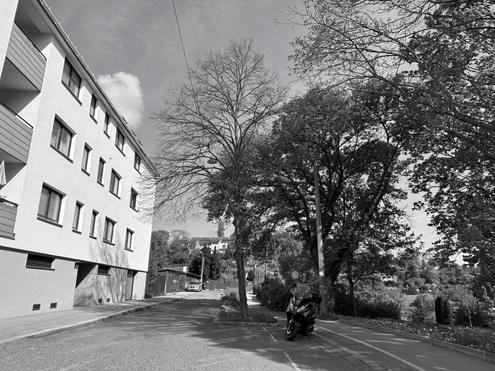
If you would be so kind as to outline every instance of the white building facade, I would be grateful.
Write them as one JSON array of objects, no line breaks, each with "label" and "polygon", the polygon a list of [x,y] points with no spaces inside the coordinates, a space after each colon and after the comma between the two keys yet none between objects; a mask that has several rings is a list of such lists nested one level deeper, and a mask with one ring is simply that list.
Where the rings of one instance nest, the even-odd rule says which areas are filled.
[{"label": "white building facade", "polygon": [[138,140],[106,96],[101,87],[43,0],[0,0],[0,176],[4,167],[4,177],[0,177],[0,318],[69,309],[75,306],[96,305],[143,298],[148,263],[152,221],[148,211],[153,204],[154,189],[144,185],[143,179],[154,169]]}]

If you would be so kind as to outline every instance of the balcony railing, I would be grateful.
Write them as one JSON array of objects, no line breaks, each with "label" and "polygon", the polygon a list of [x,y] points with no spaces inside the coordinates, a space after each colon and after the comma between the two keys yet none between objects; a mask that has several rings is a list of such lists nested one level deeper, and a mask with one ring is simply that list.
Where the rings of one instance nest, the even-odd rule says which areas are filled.
[{"label": "balcony railing", "polygon": [[14,229],[17,213],[18,205],[12,202],[8,201],[4,198],[0,197],[0,237],[3,237],[11,239],[15,239]]},{"label": "balcony railing", "polygon": [[7,53],[7,57],[16,67],[31,83],[36,89],[40,91],[42,86],[46,63],[46,59],[43,55],[21,29],[18,25],[14,23],[8,48]]},{"label": "balcony railing", "polygon": [[32,137],[33,127],[30,125],[12,110],[0,102],[0,148],[14,157],[23,163],[27,162]]}]

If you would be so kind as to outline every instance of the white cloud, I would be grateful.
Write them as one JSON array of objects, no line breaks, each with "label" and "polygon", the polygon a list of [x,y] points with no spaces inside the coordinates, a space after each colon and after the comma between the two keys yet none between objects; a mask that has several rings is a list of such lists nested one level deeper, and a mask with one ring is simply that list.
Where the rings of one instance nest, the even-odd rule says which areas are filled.
[{"label": "white cloud", "polygon": [[118,72],[113,74],[102,75],[98,77],[98,80],[103,87],[106,93],[119,112],[125,119],[131,128],[137,129],[142,120],[144,109],[143,93],[141,87],[139,79],[135,75],[124,72]]}]

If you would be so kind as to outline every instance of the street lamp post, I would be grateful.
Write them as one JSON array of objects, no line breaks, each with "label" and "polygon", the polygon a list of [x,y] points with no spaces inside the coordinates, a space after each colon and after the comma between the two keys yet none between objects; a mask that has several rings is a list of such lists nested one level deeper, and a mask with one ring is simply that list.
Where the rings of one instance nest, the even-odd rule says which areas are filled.
[{"label": "street lamp post", "polygon": [[316,219],[316,232],[317,246],[318,264],[319,286],[320,295],[322,299],[320,306],[320,316],[325,317],[329,315],[328,306],[328,294],[327,281],[325,277],[324,260],[323,250],[322,231],[321,212],[321,208],[319,190],[318,167],[316,160],[314,163],[314,179],[315,197]]}]

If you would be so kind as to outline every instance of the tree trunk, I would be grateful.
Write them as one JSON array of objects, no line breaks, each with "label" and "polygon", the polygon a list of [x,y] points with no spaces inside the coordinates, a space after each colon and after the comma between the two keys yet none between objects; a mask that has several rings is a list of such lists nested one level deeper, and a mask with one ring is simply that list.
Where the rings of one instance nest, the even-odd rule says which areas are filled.
[{"label": "tree trunk", "polygon": [[325,276],[325,266],[323,250],[322,224],[321,219],[321,210],[319,190],[319,185],[318,166],[316,161],[315,161],[313,170],[314,174],[315,199],[316,217],[316,239],[318,263],[319,285],[320,295],[322,299],[320,305],[320,313],[319,313],[321,317],[327,317],[329,313],[328,288],[328,283]]},{"label": "tree trunk", "polygon": [[347,263],[347,276],[349,287],[349,293],[351,309],[353,316],[356,316],[355,295],[354,297],[354,285],[352,273],[352,261],[349,259]]},{"label": "tree trunk", "polygon": [[326,297],[328,305],[328,309],[329,313],[335,313],[335,281],[330,277],[331,278],[326,277],[325,280],[327,284]]},{"label": "tree trunk", "polygon": [[319,290],[321,298],[322,299],[320,305],[320,314],[319,312],[320,317],[326,317],[330,314],[329,313],[330,308],[333,309],[333,306],[331,306],[329,298],[329,293],[328,282],[326,278],[327,277],[321,276],[319,278]]},{"label": "tree trunk", "polygon": [[244,253],[242,248],[237,241],[236,244],[236,250],[235,255],[237,271],[238,285],[239,298],[240,312],[242,318],[248,318],[248,310],[246,293],[245,276],[244,257]]}]

